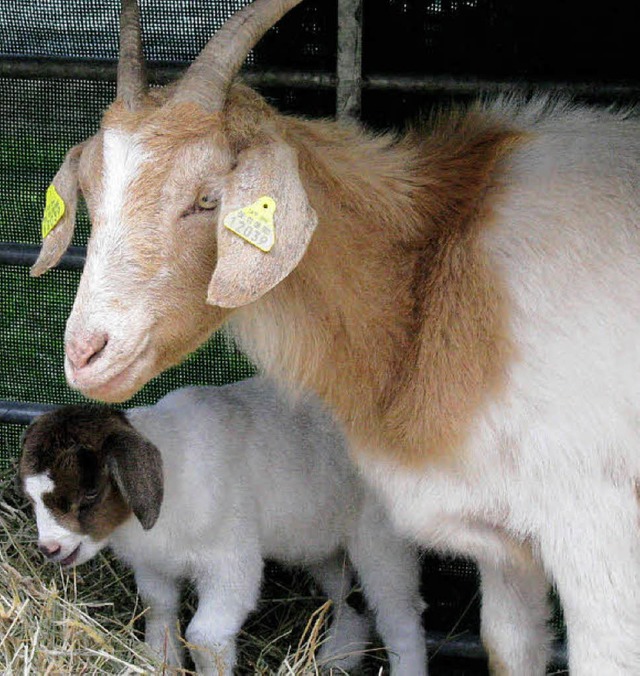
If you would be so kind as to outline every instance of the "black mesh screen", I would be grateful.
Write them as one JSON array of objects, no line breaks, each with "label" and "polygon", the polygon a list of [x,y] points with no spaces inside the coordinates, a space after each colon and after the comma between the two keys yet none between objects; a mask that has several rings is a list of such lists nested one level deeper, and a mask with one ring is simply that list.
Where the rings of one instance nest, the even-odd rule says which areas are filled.
[{"label": "black mesh screen", "polygon": [[[1,79],[0,84],[0,117],[3,121],[0,148],[2,158],[3,198],[0,204],[0,239],[4,241],[40,244],[40,224],[44,202],[44,192],[70,147],[90,136],[97,130],[101,114],[115,96],[115,83],[68,80],[19,80]],[[86,213],[82,210],[76,226],[75,244],[86,244],[89,228]]]},{"label": "black mesh screen", "polygon": [[544,0],[393,0],[368,2],[364,0],[364,17],[363,69],[365,74],[380,73],[439,73],[524,79],[575,80],[638,80],[636,5],[632,2],[614,3]]},{"label": "black mesh screen", "polygon": [[[19,56],[65,57],[116,60],[119,0],[48,0],[41,2],[26,0],[4,0],[0,20],[0,48],[3,53]],[[179,0],[173,1],[141,0],[140,4],[146,56],[151,61],[191,61],[211,36],[233,12],[249,3],[245,0]],[[290,12],[279,24],[272,28],[248,58],[248,64],[301,69],[335,69],[336,39],[336,0],[309,0]]]}]

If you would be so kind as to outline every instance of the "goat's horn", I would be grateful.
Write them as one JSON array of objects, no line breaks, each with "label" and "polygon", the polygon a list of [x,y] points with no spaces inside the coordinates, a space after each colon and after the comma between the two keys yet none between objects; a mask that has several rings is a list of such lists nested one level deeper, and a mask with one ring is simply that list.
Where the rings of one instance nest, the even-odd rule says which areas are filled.
[{"label": "goat's horn", "polygon": [[286,13],[301,2],[301,0],[256,0],[232,16],[210,40],[183,76],[172,98],[172,102],[196,102],[210,112],[222,110],[230,83],[242,65],[248,53],[267,31],[272,26]]},{"label": "goat's horn", "polygon": [[136,0],[122,0],[122,5],[120,19],[120,48],[117,72],[117,95],[129,109],[133,110],[139,106],[147,91],[146,69],[142,46],[139,8]]}]

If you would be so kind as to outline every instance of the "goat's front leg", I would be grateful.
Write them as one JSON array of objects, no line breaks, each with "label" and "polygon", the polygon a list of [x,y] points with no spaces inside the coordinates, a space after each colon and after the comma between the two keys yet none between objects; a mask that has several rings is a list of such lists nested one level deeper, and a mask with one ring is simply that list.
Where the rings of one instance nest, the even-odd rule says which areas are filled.
[{"label": "goat's front leg", "polygon": [[572,676],[637,676],[640,672],[640,537],[638,519],[639,512],[635,487],[633,481],[613,483],[598,477],[593,486],[587,486],[582,495],[572,495],[567,492],[548,506],[548,516],[541,528],[541,554],[556,583],[562,604],[567,627],[570,671]]},{"label": "goat's front leg", "polygon": [[489,656],[490,673],[495,676],[541,676],[545,674],[549,653],[549,635],[547,624],[549,615],[548,592],[549,585],[543,570],[533,559],[526,566],[526,560],[523,556],[511,565],[502,560],[498,562],[478,561],[481,578],[482,597],[481,620],[482,641]]},{"label": "goat's front leg", "polygon": [[165,576],[161,573],[150,568],[138,568],[135,573],[136,584],[143,603],[149,607],[145,616],[145,641],[155,653],[167,664],[171,666],[182,666],[184,656],[178,628],[179,588],[177,581]]},{"label": "goat's front leg", "polygon": [[466,522],[444,519],[438,526],[439,540],[448,550],[473,557],[478,564],[481,575],[482,607],[481,612],[481,632],[484,645],[488,653],[491,673],[496,676],[543,676],[546,672],[546,666],[549,655],[550,633],[547,626],[549,611],[547,597],[549,585],[541,566],[535,559],[528,545],[514,540],[504,531],[481,522]]},{"label": "goat's front leg", "polygon": [[196,580],[198,596],[198,608],[186,631],[186,637],[197,672],[203,676],[231,676],[236,659],[235,639],[249,613],[256,608],[259,596],[263,563],[258,550],[241,549],[237,546],[231,550],[203,558],[198,563],[199,570]]},{"label": "goat's front leg", "polygon": [[534,558],[529,546],[514,539],[505,531],[480,521],[466,521],[452,517],[440,517],[433,520],[421,541],[442,551],[473,557],[478,564],[481,574],[482,599],[481,630],[484,645],[489,655],[491,673],[497,676],[543,676],[546,672],[550,638],[547,626],[548,610],[547,598],[548,584],[541,566]]},{"label": "goat's front leg", "polygon": [[365,502],[359,522],[348,543],[348,553],[362,583],[365,597],[375,614],[376,626],[388,652],[391,676],[426,676],[428,672],[426,643],[421,616],[426,606],[419,592],[420,569],[417,551],[412,548],[393,529],[382,507],[375,501],[368,498]]}]

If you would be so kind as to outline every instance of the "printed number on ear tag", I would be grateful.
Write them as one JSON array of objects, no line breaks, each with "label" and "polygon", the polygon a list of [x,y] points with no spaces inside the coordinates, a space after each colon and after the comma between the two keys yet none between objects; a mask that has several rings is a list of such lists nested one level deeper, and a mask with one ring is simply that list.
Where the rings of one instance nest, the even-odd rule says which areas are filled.
[{"label": "printed number on ear tag", "polygon": [[275,243],[275,231],[273,218],[276,207],[275,200],[268,196],[263,196],[250,205],[231,212],[226,215],[223,222],[224,226],[250,243],[265,252],[269,252]]},{"label": "printed number on ear tag", "polygon": [[46,199],[44,212],[42,222],[42,238],[44,239],[53,229],[58,223],[62,217],[65,211],[65,203],[58,193],[54,185],[50,184],[46,192]]}]

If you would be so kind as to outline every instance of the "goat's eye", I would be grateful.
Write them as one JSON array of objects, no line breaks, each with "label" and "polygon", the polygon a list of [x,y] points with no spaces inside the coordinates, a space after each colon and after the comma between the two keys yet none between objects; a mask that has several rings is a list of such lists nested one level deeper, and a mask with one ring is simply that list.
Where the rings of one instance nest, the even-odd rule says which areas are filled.
[{"label": "goat's eye", "polygon": [[213,209],[217,206],[218,202],[211,194],[203,193],[198,196],[196,203],[198,207],[202,209],[209,210]]},{"label": "goat's eye", "polygon": [[86,507],[92,505],[98,498],[99,494],[99,490],[92,490],[86,492],[82,497],[80,505],[82,507]]}]

